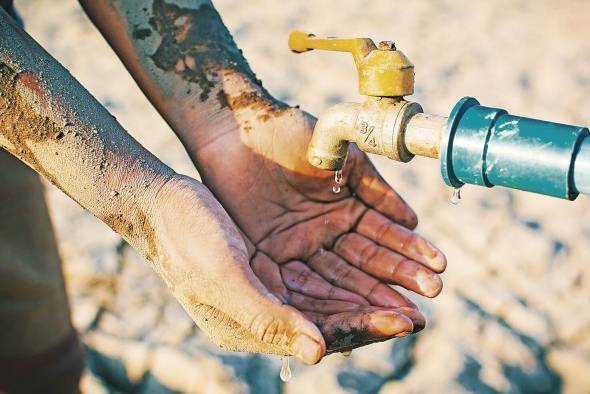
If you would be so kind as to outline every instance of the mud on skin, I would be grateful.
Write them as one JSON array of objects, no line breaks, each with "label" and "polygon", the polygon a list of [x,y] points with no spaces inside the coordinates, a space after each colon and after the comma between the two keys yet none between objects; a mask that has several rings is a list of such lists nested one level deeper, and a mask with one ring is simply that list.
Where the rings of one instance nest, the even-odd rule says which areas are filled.
[{"label": "mud on skin", "polygon": [[154,229],[143,211],[137,211],[135,225],[121,214],[113,214],[102,218],[103,222],[113,229],[113,230],[127,239],[131,239],[139,234],[144,238],[147,245],[147,259],[153,259],[159,256],[157,238]]},{"label": "mud on skin", "polygon": [[[231,36],[224,26],[218,13],[208,4],[201,5],[197,10],[184,8],[172,4],[168,4],[163,0],[154,0],[152,10],[153,14],[149,22],[151,26],[161,36],[162,40],[156,51],[151,57],[157,67],[165,71],[172,71],[187,81],[197,84],[201,89],[200,97],[201,101],[206,101],[215,85],[213,79],[219,78],[219,70],[234,70],[244,73],[253,80],[257,79],[237,48],[233,45]],[[139,33],[136,29],[134,34]]]},{"label": "mud on skin", "polygon": [[[61,190],[71,198],[79,203],[60,183],[55,176],[44,168],[28,145],[29,142],[42,143],[50,141],[62,143],[69,143],[70,137],[74,137],[78,134],[69,122],[58,117],[43,89],[41,81],[33,74],[29,72],[17,72],[8,64],[0,61],[0,137],[8,141],[0,146],[27,164]],[[129,240],[140,238],[144,239],[147,245],[147,258],[153,258],[158,254],[155,232],[144,213],[140,209],[136,213],[136,222],[135,226],[120,214],[110,215],[101,218],[109,227]],[[99,171],[104,171],[110,164],[106,162],[101,164]],[[54,154],[59,158],[59,151]]]},{"label": "mud on skin", "polygon": [[325,336],[329,354],[338,352],[349,351],[359,347],[359,344],[366,345],[377,342],[389,340],[392,338],[375,339],[368,330],[350,329],[345,330],[341,328],[337,328],[331,332],[326,332],[326,327],[320,323],[318,326]]},{"label": "mud on skin", "polygon": [[[63,190],[55,178],[43,168],[27,145],[26,141],[43,142],[51,139],[58,141],[62,139],[66,132],[65,128],[67,124],[59,125],[49,117],[51,113],[35,76],[29,73],[18,73],[10,66],[0,61],[0,135],[6,139],[11,145],[6,146],[2,143],[2,147],[26,163],[58,187]],[[24,85],[34,95],[33,100],[41,109],[45,109],[47,116],[42,116],[39,111],[34,109],[17,91],[17,84]]]},{"label": "mud on skin", "polygon": [[[203,4],[197,9],[184,8],[167,3],[163,0],[154,0],[149,24],[162,38],[155,53],[150,56],[155,65],[164,72],[173,72],[184,80],[200,87],[199,101],[203,102],[207,101],[218,85],[224,73],[239,73],[251,81],[260,89],[256,91],[245,92],[236,97],[228,97],[219,87],[215,97],[221,109],[226,108],[234,110],[250,107],[264,110],[265,114],[260,116],[260,120],[266,120],[272,115],[281,113],[287,106],[274,100],[264,88],[242,55],[242,51],[238,49],[216,10],[210,4]],[[144,39],[152,35],[150,28],[142,28],[135,26],[131,35],[137,39]]]}]

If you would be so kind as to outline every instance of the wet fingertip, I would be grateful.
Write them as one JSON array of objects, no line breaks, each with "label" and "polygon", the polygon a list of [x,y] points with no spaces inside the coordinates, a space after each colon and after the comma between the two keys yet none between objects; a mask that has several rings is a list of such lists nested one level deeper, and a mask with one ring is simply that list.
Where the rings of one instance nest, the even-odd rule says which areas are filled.
[{"label": "wet fingertip", "polygon": [[412,333],[417,333],[423,330],[426,326],[426,320],[421,320],[420,323],[416,323],[414,324],[414,328]]},{"label": "wet fingertip", "polygon": [[435,272],[440,273],[444,272],[447,266],[447,261],[446,257],[442,252],[437,249],[433,247],[434,252],[433,256],[429,258],[430,261],[430,265],[429,263],[430,268],[434,270]]},{"label": "wet fingertip", "polygon": [[325,354],[325,345],[322,346],[322,343],[317,342],[308,336],[304,334],[299,334],[295,339],[292,344],[290,350],[291,352],[297,359],[306,364],[311,365],[317,364],[322,358]]},{"label": "wet fingertip", "polygon": [[429,298],[434,298],[438,296],[442,291],[443,287],[443,282],[441,278],[437,275],[435,274],[432,279],[432,284],[428,292],[427,291],[424,295]]},{"label": "wet fingertip", "polygon": [[416,333],[420,331],[425,328],[426,324],[426,320],[424,316],[417,307],[401,307],[396,309],[397,312],[403,314],[411,320],[413,324],[413,333]]},{"label": "wet fingertip", "polygon": [[415,273],[415,282],[418,288],[420,294],[429,298],[432,298],[436,296],[441,292],[442,288],[442,280],[439,275],[426,268],[420,268]]},{"label": "wet fingertip", "polygon": [[439,250],[439,256],[438,254],[439,261],[439,265],[438,270],[439,268],[439,273],[441,273],[445,271],[447,267],[447,259],[445,255],[441,252]]},{"label": "wet fingertip", "polygon": [[437,285],[433,287],[431,292],[427,294],[424,295],[429,298],[434,298],[438,296],[442,291],[444,285],[442,280],[437,274],[435,281],[437,281]]},{"label": "wet fingertip", "polygon": [[373,313],[370,318],[370,322],[372,326],[377,332],[377,334],[384,336],[393,336],[401,333],[412,332],[414,328],[412,320],[408,317],[402,314],[391,311],[382,311]]},{"label": "wet fingertip", "polygon": [[414,212],[410,209],[407,216],[406,223],[406,227],[411,230],[414,230],[418,226],[419,222],[418,218],[415,212]]}]

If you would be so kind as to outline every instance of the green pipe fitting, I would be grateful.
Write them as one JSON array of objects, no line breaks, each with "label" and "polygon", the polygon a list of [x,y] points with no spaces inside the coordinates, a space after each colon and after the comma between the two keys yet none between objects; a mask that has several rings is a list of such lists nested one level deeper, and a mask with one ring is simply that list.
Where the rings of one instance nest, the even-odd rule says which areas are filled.
[{"label": "green pipe fitting", "polygon": [[573,200],[581,193],[590,193],[590,141],[587,128],[510,115],[505,110],[481,106],[475,98],[465,97],[456,104],[449,117],[446,129],[441,140],[440,162],[442,176],[447,185],[458,188],[467,183],[489,187],[496,185]]}]

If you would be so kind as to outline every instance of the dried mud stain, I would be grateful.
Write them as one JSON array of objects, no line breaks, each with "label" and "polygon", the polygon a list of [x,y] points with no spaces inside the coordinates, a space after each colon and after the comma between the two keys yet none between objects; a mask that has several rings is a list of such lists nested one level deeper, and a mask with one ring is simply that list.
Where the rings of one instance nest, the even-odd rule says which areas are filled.
[{"label": "dried mud stain", "polygon": [[370,323],[367,316],[363,315],[357,327],[350,322],[332,319],[329,318],[325,321],[316,322],[326,341],[327,349],[328,353],[332,353],[352,350],[357,347],[367,345],[372,343],[381,342],[390,339],[386,337],[376,339],[369,329]]},{"label": "dried mud stain", "polygon": [[163,0],[154,0],[149,25],[161,36],[161,42],[155,52],[151,57],[157,67],[168,72],[172,71],[187,81],[198,85],[201,89],[200,100],[207,101],[221,70],[233,70],[245,73],[254,80],[257,80],[254,74],[235,45],[229,32],[225,27],[217,11],[210,4],[203,4],[197,9],[184,8],[167,3]]},{"label": "dried mud stain", "polygon": [[257,118],[261,121],[268,121],[271,117],[280,115],[285,112],[289,107],[270,100],[262,94],[256,91],[247,91],[249,92],[244,92],[237,96],[229,97],[226,98],[229,107],[234,111],[244,108],[249,108],[253,110],[259,110],[260,113]]},{"label": "dried mud stain", "polygon": [[[197,9],[184,8],[167,3],[163,0],[154,0],[149,25],[161,36],[161,42],[151,58],[156,66],[166,72],[173,72],[184,80],[198,85],[201,91],[199,97],[199,101],[207,101],[216,88],[215,98],[220,107],[235,110],[248,107],[263,110],[258,119],[264,121],[283,112],[288,106],[273,100],[244,59],[241,50],[237,48],[230,33],[224,25],[217,11],[210,4],[203,4]],[[239,73],[255,83],[261,89],[245,92],[236,97],[227,96],[223,89],[216,87],[224,73]],[[135,29],[133,34],[139,34],[140,29]]]},{"label": "dried mud stain", "polygon": [[34,74],[27,72],[18,73],[10,66],[4,63],[0,63],[0,135],[9,142],[9,146],[3,146],[6,150],[26,163],[46,178],[52,183],[61,189],[60,185],[51,173],[45,170],[29,147],[28,142],[42,143],[50,140],[58,141],[63,138],[66,125],[60,125],[53,120],[51,116],[52,109],[38,79]]},{"label": "dried mud stain", "polygon": [[[8,142],[3,148],[27,164],[74,200],[78,201],[61,186],[57,179],[42,166],[28,144],[52,141],[61,143],[69,132],[68,127],[72,125],[66,121],[54,120],[56,111],[52,106],[41,81],[33,74],[29,72],[17,72],[11,66],[0,62],[0,136]],[[129,240],[145,240],[147,255],[151,258],[156,257],[158,250],[155,232],[146,216],[142,211],[138,210],[133,218],[133,223],[125,218],[124,214],[116,214],[98,218]],[[56,150],[56,160],[62,160],[58,155]]]},{"label": "dried mud stain", "polygon": [[122,214],[114,214],[99,218],[107,225],[127,240],[131,240],[140,239],[144,240],[146,248],[146,253],[145,257],[149,260],[152,260],[157,257],[159,252],[157,238],[155,231],[145,213],[141,211],[137,211],[135,214],[135,220],[132,222]]}]

